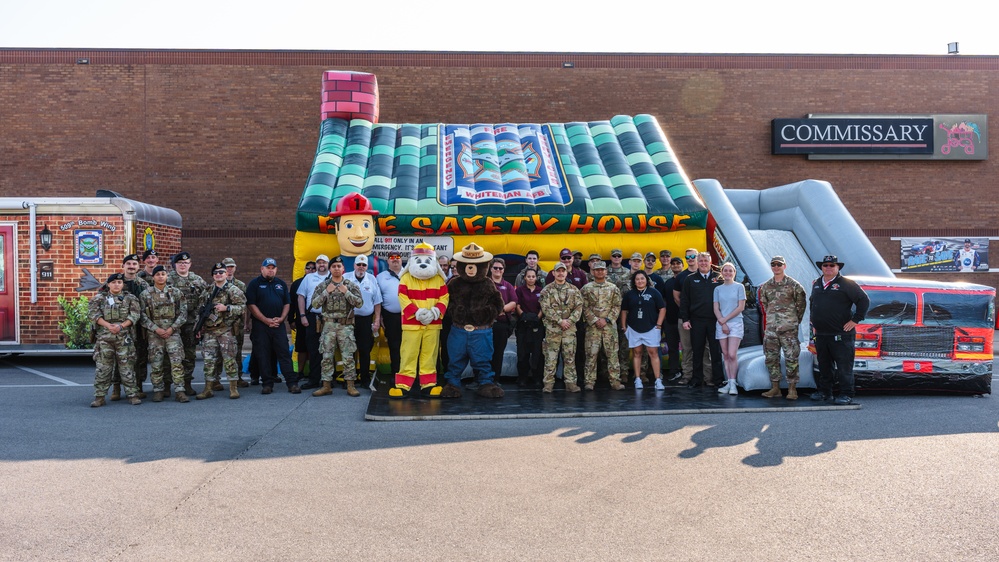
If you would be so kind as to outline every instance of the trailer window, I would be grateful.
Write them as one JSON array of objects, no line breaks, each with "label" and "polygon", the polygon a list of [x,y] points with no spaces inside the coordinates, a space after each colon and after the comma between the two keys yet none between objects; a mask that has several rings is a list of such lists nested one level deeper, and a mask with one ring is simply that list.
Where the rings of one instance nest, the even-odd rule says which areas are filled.
[{"label": "trailer window", "polygon": [[872,324],[899,325],[915,325],[917,302],[915,293],[903,291],[869,291],[868,295],[871,302],[867,315],[863,323]]},{"label": "trailer window", "polygon": [[923,323],[928,326],[951,326],[985,328],[994,326],[995,320],[994,316],[993,295],[984,294],[928,293],[923,295]]}]

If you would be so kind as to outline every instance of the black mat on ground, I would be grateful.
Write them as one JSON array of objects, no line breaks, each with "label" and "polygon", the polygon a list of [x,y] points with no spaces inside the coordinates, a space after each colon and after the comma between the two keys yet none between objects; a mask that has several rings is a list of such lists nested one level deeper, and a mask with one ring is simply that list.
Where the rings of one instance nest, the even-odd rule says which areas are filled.
[{"label": "black mat on ground", "polygon": [[666,391],[657,391],[653,389],[613,391],[609,389],[599,389],[589,392],[571,393],[558,389],[549,394],[536,390],[523,390],[511,385],[503,385],[506,395],[499,399],[482,398],[475,395],[474,391],[464,390],[464,395],[457,399],[432,399],[420,397],[393,399],[387,395],[387,384],[372,394],[365,416],[366,420],[383,421],[586,417],[718,413],[799,412],[827,410],[857,410],[861,405],[837,406],[829,402],[812,402],[804,392],[798,400],[768,399],[761,396],[762,391],[742,392],[737,396],[718,394],[715,388],[688,388],[668,387]]}]

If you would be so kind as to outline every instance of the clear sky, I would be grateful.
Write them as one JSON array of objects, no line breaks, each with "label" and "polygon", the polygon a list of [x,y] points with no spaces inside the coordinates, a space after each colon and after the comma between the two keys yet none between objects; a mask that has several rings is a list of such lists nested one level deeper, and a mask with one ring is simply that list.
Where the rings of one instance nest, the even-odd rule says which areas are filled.
[{"label": "clear sky", "polygon": [[156,2],[129,0],[0,0],[0,47],[65,48],[240,49],[591,52],[865,54],[947,54],[947,43],[959,42],[962,55],[999,55],[999,35],[994,29],[996,2],[961,0],[949,2],[862,0],[819,2],[778,0],[757,2],[718,0],[557,0],[530,2],[416,0],[409,2],[370,0],[347,2],[340,0],[171,0]]}]

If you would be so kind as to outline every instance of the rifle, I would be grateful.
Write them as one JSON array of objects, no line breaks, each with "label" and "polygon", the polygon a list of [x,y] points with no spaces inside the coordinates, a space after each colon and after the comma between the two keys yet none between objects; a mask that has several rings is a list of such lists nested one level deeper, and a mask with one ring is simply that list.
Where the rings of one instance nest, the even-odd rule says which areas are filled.
[{"label": "rifle", "polygon": [[218,294],[221,288],[214,284],[214,288],[208,300],[200,309],[198,319],[194,327],[194,332],[196,344],[200,344],[201,340],[201,332],[204,325],[214,312],[214,299]]}]

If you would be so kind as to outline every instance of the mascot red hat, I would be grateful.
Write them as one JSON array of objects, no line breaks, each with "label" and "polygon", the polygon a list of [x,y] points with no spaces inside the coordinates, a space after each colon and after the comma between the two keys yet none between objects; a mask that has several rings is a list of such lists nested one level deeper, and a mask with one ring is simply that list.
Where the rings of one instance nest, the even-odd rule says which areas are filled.
[{"label": "mascot red hat", "polygon": [[380,213],[373,208],[369,200],[364,196],[359,193],[351,193],[341,198],[337,204],[335,210],[328,215],[333,218],[345,215],[367,215],[376,216]]}]

